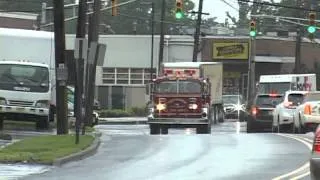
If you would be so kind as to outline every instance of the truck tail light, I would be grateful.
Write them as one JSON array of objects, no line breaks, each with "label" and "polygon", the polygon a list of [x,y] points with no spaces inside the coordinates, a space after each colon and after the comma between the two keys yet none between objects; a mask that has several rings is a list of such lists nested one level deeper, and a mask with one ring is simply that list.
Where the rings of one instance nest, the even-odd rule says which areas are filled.
[{"label": "truck tail light", "polygon": [[304,114],[309,115],[311,115],[311,105],[310,104],[306,104],[304,108]]},{"label": "truck tail light", "polygon": [[316,131],[313,145],[313,152],[320,153],[320,128],[318,127]]},{"label": "truck tail light", "polygon": [[251,109],[251,113],[254,117],[255,116],[258,114],[258,108],[256,107],[252,107]]}]

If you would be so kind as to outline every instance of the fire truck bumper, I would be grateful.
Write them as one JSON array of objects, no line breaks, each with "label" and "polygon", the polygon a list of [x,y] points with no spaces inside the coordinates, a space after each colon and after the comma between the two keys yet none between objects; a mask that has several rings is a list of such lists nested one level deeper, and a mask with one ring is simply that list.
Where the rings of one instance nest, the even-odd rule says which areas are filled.
[{"label": "fire truck bumper", "polygon": [[204,125],[212,123],[206,118],[148,118],[148,124],[161,124],[176,125],[180,125],[178,124],[185,125],[197,125],[202,124]]}]

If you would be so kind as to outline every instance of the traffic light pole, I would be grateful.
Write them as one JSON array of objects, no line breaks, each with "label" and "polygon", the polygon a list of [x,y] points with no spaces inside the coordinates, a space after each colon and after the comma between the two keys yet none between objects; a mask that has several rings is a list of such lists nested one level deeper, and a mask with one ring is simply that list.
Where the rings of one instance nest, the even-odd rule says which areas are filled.
[{"label": "traffic light pole", "polygon": [[163,61],[164,42],[164,33],[165,29],[164,24],[165,16],[166,4],[166,0],[162,0],[161,14],[160,31],[160,42],[158,63],[158,75],[161,74],[161,65]]},{"label": "traffic light pole", "polygon": [[302,29],[299,25],[297,28],[296,44],[295,49],[295,72],[293,73],[297,74],[301,73],[301,67],[300,69],[301,65],[301,43]]},{"label": "traffic light pole", "polygon": [[60,135],[64,134],[68,134],[68,128],[67,109],[66,96],[67,74],[67,70],[65,62],[65,40],[64,17],[64,1],[56,0],[53,2],[54,8],[54,29],[55,49],[55,53],[56,75],[56,95],[57,129],[57,134]]},{"label": "traffic light pole", "polygon": [[200,30],[202,18],[201,19],[202,14],[203,4],[203,0],[199,0],[199,8],[197,14],[198,14],[196,26],[194,37],[194,42],[193,57],[192,62],[197,62],[197,60],[199,49],[199,42]]},{"label": "traffic light pole", "polygon": [[256,90],[255,81],[255,64],[256,46],[256,41],[254,37],[251,37],[250,44],[250,53],[248,65],[248,79],[247,102],[247,106],[249,109],[252,105],[255,94],[255,88]]},{"label": "traffic light pole", "polygon": [[[76,70],[75,97],[75,101],[74,105],[76,120],[75,126],[76,134],[76,138],[75,143],[79,145],[79,139],[81,123],[83,122],[83,114],[82,110],[83,106],[83,93],[84,65],[84,58],[80,55],[76,61]],[[79,2],[78,17],[79,17],[77,21],[77,31],[76,38],[85,38],[86,32],[86,18],[87,0],[80,0]],[[79,51],[83,49],[80,46]],[[83,52],[79,52],[79,54],[81,54],[85,53]]]}]

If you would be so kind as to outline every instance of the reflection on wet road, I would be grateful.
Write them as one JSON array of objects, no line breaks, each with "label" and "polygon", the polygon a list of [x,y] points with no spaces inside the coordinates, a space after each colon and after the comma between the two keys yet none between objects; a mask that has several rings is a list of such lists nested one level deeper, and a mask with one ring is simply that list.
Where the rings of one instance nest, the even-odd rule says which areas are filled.
[{"label": "reflection on wet road", "polygon": [[[90,179],[103,180],[107,179],[126,180],[157,180],[164,179],[169,180],[184,179],[182,180],[230,179],[247,180],[252,179],[267,180],[275,178],[274,180],[283,179],[289,179],[296,176],[306,174],[308,170],[305,165],[309,157],[310,150],[308,149],[307,145],[289,137],[279,135],[270,133],[246,134],[245,123],[233,122],[225,122],[225,123],[213,126],[212,135],[196,135],[194,129],[176,130],[169,130],[169,135],[165,135],[149,136],[149,129],[147,125],[101,125],[97,127],[103,134],[102,138],[102,143],[97,154],[80,162],[75,162],[67,164],[60,168],[54,168],[50,171],[42,174],[23,178],[27,180],[48,180],[52,179],[67,180],[82,180]],[[305,135],[301,135],[300,139],[305,138],[310,140],[312,138]],[[297,171],[298,167],[302,167],[301,171]]]}]

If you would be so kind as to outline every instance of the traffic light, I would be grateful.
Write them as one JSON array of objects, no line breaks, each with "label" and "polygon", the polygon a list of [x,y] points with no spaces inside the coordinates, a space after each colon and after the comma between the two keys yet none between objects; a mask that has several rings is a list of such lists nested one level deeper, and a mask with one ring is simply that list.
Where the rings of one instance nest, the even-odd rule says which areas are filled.
[{"label": "traffic light", "polygon": [[179,19],[183,18],[184,15],[183,10],[183,0],[176,0],[176,10],[175,15],[176,19]]},{"label": "traffic light", "polygon": [[250,23],[250,35],[251,37],[255,37],[256,35],[256,23],[253,19]]},{"label": "traffic light", "polygon": [[314,34],[316,31],[316,21],[315,23],[316,18],[316,14],[315,12],[311,12],[310,14],[309,12],[309,25],[307,29],[307,30],[310,34]]},{"label": "traffic light", "polygon": [[111,0],[112,12],[112,16],[117,16],[118,14],[118,0]]}]

